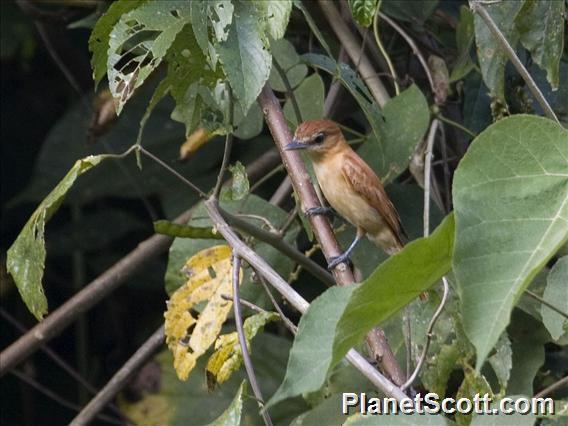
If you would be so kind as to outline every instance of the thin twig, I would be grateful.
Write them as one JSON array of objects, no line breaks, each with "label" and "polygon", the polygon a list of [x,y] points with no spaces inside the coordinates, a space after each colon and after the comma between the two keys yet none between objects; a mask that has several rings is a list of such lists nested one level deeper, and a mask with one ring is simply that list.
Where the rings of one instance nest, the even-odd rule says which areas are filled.
[{"label": "thin twig", "polygon": [[379,12],[382,0],[379,0],[376,11],[373,21],[373,32],[375,39],[377,45],[380,51],[386,62],[391,74],[395,90],[395,94],[398,96],[400,93],[400,88],[398,84],[398,78],[397,74],[390,57],[386,51],[382,43],[379,35],[378,26]]},{"label": "thin twig", "polygon": [[226,171],[228,167],[233,143],[233,134],[232,127],[233,123],[234,107],[232,92],[230,88],[227,83],[228,103],[228,108],[226,128],[227,127],[231,126],[231,129],[226,136],[223,157],[221,167],[217,177],[217,181],[213,191],[213,196],[218,199],[221,189]]},{"label": "thin twig", "polygon": [[266,426],[272,426],[272,421],[267,410],[264,409],[264,400],[255,374],[254,369],[247,346],[247,342],[243,327],[243,320],[241,312],[241,307],[239,297],[239,287],[241,267],[241,261],[239,256],[233,251],[232,260],[232,268],[233,306],[236,328],[244,364],[250,384],[259,406],[261,415]]},{"label": "thin twig", "polygon": [[408,379],[401,387],[402,390],[406,390],[414,381],[420,372],[427,355],[428,351],[433,335],[433,329],[436,322],[442,313],[449,295],[449,285],[445,276],[442,277],[443,283],[443,294],[442,299],[437,309],[431,319],[426,332],[426,339],[423,350],[418,362],[412,375]]},{"label": "thin twig", "polygon": [[[223,218],[219,210],[217,201],[213,199],[208,199],[204,204],[207,211],[218,232],[222,235],[237,255],[249,263],[258,273],[263,275],[270,284],[295,308],[301,313],[305,313],[310,304],[300,295],[261,257],[241,240],[229,225]],[[353,349],[347,353],[346,358],[376,386],[386,394],[399,400],[408,397],[398,387],[381,374],[362,356]]]},{"label": "thin twig", "polygon": [[437,130],[439,125],[439,121],[433,118],[427,138],[427,141],[425,153],[424,174],[424,200],[423,223],[423,232],[424,236],[429,235],[430,223],[430,199],[431,177],[431,167],[433,147]]},{"label": "thin twig", "polygon": [[219,210],[223,217],[229,224],[246,233],[270,245],[291,259],[300,264],[315,277],[328,285],[334,285],[335,283],[330,273],[315,262],[305,256],[298,250],[282,239],[279,234],[270,232],[257,227],[246,221],[236,216],[231,214],[220,207]]},{"label": "thin twig", "polygon": [[83,409],[73,420],[69,425],[76,426],[89,424],[96,415],[100,411],[112,400],[119,391],[125,387],[130,379],[164,343],[164,327],[162,326],[155,331],[124,365],[119,370],[101,390]]},{"label": "thin twig", "polygon": [[[431,165],[432,151],[437,129],[439,125],[439,121],[435,118],[431,124],[427,140],[427,146],[425,154],[425,159],[424,206],[424,219],[423,236],[426,237],[429,235],[430,199],[431,172]],[[442,276],[443,286],[443,296],[441,301],[430,322],[426,332],[426,339],[422,353],[415,368],[413,373],[401,387],[402,390],[406,390],[414,381],[420,372],[427,355],[433,334],[432,332],[436,322],[443,310],[449,294],[449,286],[446,277]]]},{"label": "thin twig", "polygon": [[189,180],[182,175],[162,160],[147,150],[143,146],[139,145],[135,147],[137,150],[161,166],[173,175],[182,181],[188,186],[194,190],[202,198],[206,198],[207,194]]},{"label": "thin twig", "polygon": [[297,326],[286,316],[276,300],[273,295],[269,288],[263,275],[257,272],[260,282],[272,303],[277,312],[286,326],[293,334],[297,334]]},{"label": "thin twig", "polygon": [[416,44],[412,38],[407,34],[405,30],[401,27],[393,20],[382,12],[379,12],[379,16],[389,24],[394,30],[400,34],[411,48],[421,64],[428,79],[432,92],[435,92],[435,86],[433,78],[430,70],[428,66],[427,62]]},{"label": "thin twig", "polygon": [[[240,304],[258,313],[268,313],[268,311],[253,303],[241,298],[239,298],[239,300]],[[233,297],[226,294],[222,294],[221,297],[224,300],[228,301],[233,302]]]},{"label": "thin twig", "polygon": [[568,319],[568,313],[565,312],[544,299],[535,293],[527,289],[523,291],[526,295],[536,300],[562,316],[567,319]]},{"label": "thin twig", "polygon": [[287,174],[286,176],[276,190],[268,202],[277,206],[281,206],[287,198],[289,198],[292,191],[292,184],[289,176]]},{"label": "thin twig", "polygon": [[[359,58],[360,46],[356,36],[352,33],[341,17],[333,2],[326,0],[319,0],[319,5],[332,29],[335,33],[341,44],[345,49],[353,63],[357,63]],[[365,81],[374,99],[382,107],[387,103],[390,97],[384,86],[378,77],[372,63],[364,52],[362,52],[357,70]]]},{"label": "thin twig", "polygon": [[[81,410],[81,407],[71,402],[60,396],[34,379],[23,373],[15,369],[11,371],[12,374],[22,381],[35,389],[41,393],[54,401],[60,405],[73,411],[78,412]],[[119,425],[123,424],[120,420],[107,416],[103,414],[98,414],[96,417],[109,423]]]},{"label": "thin twig", "polygon": [[484,21],[495,37],[504,52],[513,64],[527,85],[533,95],[542,108],[545,114],[551,119],[560,124],[558,118],[531,76],[516,54],[513,48],[509,43],[504,35],[495,23],[487,11],[478,1],[470,0],[470,6],[474,13],[477,13]]},{"label": "thin twig", "polygon": [[568,376],[566,376],[536,394],[535,394],[534,398],[541,398],[557,390],[557,389],[561,389],[567,387],[568,387]]},{"label": "thin twig", "polygon": [[473,138],[477,138],[477,134],[467,128],[459,123],[450,119],[446,117],[441,114],[435,114],[435,117],[441,121],[454,127],[458,129],[467,134]]}]

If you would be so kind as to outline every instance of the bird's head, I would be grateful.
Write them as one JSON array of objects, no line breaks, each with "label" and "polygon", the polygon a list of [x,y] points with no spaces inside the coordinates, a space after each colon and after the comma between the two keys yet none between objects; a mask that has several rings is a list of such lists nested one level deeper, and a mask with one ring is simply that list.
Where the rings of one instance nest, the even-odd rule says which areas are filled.
[{"label": "bird's head", "polygon": [[328,120],[311,120],[301,123],[296,130],[292,142],[285,146],[285,150],[297,150],[304,149],[313,154],[324,154],[332,151],[340,145],[346,143],[338,125],[332,121]]}]

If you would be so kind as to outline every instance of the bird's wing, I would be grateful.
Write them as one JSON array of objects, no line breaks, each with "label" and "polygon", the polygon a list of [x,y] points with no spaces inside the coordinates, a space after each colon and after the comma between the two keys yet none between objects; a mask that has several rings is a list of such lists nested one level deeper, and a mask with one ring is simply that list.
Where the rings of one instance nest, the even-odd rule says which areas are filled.
[{"label": "bird's wing", "polygon": [[401,236],[401,225],[399,216],[394,206],[387,195],[381,182],[372,169],[354,152],[345,154],[342,166],[342,174],[353,190],[367,201],[380,215],[393,233],[402,245]]}]

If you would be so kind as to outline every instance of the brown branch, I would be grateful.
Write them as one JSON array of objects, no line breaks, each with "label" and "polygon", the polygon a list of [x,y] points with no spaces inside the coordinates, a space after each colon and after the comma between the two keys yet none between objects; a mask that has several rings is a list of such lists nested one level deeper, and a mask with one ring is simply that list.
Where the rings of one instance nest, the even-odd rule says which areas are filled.
[{"label": "brown branch", "polygon": [[114,397],[128,382],[135,372],[144,365],[147,361],[164,343],[164,327],[162,326],[156,330],[100,391],[83,409],[73,420],[70,425],[76,426],[89,424],[97,415]]},{"label": "brown branch", "polygon": [[[208,212],[210,218],[218,231],[232,248],[237,255],[246,261],[258,272],[295,308],[301,313],[305,313],[310,304],[300,295],[261,257],[242,241],[223,218],[219,210],[217,201],[213,199],[208,199],[204,204]],[[376,386],[386,394],[399,400],[406,397],[406,394],[400,390],[398,386],[394,384],[376,370],[366,359],[353,349],[347,353],[346,358]]]},{"label": "brown branch", "polygon": [[[259,103],[264,114],[265,120],[268,125],[299,200],[301,212],[320,206],[316,193],[300,155],[295,151],[285,151],[284,147],[291,141],[291,135],[277,99],[269,87],[265,86],[258,98]],[[341,251],[329,222],[324,216],[316,215],[309,218],[312,227],[317,240],[322,248],[322,251],[327,259],[340,255]],[[370,333],[369,338],[377,340],[372,347],[378,346],[382,348],[381,357],[375,356],[383,369],[398,385],[404,383],[405,377],[397,362],[395,357],[386,340],[383,333]],[[349,285],[355,282],[353,274],[349,267],[344,263],[333,269],[334,279],[338,285]]]},{"label": "brown branch", "polygon": [[[139,244],[137,248],[132,251],[80,291],[42,321],[0,353],[0,377],[13,368],[33,353],[48,341],[59,334],[79,316],[84,313],[122,284],[135,273],[150,259],[157,256],[166,251],[173,239],[167,236],[159,235],[154,235]],[[279,157],[276,149],[268,151],[247,167],[247,173],[251,182],[259,178],[266,169],[271,169],[279,163]],[[184,224],[191,218],[191,209],[176,218],[175,222]]]},{"label": "brown branch", "polygon": [[326,0],[319,0],[320,7],[341,44],[344,47],[353,63],[357,64],[357,68],[360,74],[365,81],[371,93],[378,104],[382,107],[387,103],[390,97],[387,91],[377,75],[373,65],[365,53],[361,49],[360,43],[345,23],[333,2]]},{"label": "brown branch", "polygon": [[567,388],[568,388],[568,376],[557,381],[551,385],[536,394],[535,394],[534,398],[541,398],[545,396],[550,394],[558,389]]}]

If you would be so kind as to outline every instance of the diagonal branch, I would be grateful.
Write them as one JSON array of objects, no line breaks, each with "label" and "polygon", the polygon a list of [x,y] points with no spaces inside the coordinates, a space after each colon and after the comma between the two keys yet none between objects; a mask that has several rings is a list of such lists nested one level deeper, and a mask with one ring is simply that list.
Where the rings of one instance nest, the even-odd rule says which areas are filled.
[{"label": "diagonal branch", "polygon": [[[243,242],[223,218],[219,210],[217,201],[213,199],[208,199],[204,204],[208,213],[210,218],[218,231],[232,248],[237,255],[246,261],[256,270],[295,308],[302,313],[306,312],[310,304],[300,295],[261,257]],[[352,348],[346,356],[349,362],[354,366],[378,388],[387,395],[400,400],[407,397],[405,393],[400,390],[398,386],[394,384],[381,374],[361,355]]]},{"label": "diagonal branch", "polygon": [[[65,303],[0,353],[0,377],[9,371],[32,354],[48,341],[57,336],[78,317],[87,311],[121,285],[136,272],[149,259],[156,257],[167,250],[174,238],[162,235],[153,235],[139,244],[135,249],[69,299]],[[265,170],[275,167],[279,161],[278,152],[272,148],[247,167],[247,173],[251,182],[255,181],[262,175]],[[190,209],[178,217],[175,222],[185,224],[190,219],[192,210]]]},{"label": "diagonal branch", "polygon": [[495,23],[485,8],[476,0],[470,0],[470,8],[481,17],[491,32],[494,36],[504,52],[517,70],[527,85],[529,89],[542,108],[545,114],[557,123],[560,123],[556,115],[531,76],[518,57],[513,48],[509,43],[506,38]]},{"label": "diagonal branch", "polygon": [[[285,151],[284,147],[290,142],[292,138],[278,101],[269,86],[265,86],[259,96],[258,101],[265,116],[265,120],[268,125],[299,200],[302,213],[309,209],[321,206],[308,173],[299,153],[295,151]],[[383,333],[380,331],[375,333],[369,333],[370,347],[382,348],[379,352],[375,353],[375,357],[385,372],[398,384],[404,383],[405,377]],[[315,236],[320,245],[327,260],[342,253],[338,244],[328,219],[320,215],[308,217]],[[334,279],[338,285],[346,285],[353,284],[355,280],[351,269],[344,263],[333,269]]]},{"label": "diagonal branch", "polygon": [[96,416],[114,397],[128,382],[135,372],[145,364],[148,360],[164,343],[164,327],[162,326],[154,332],[124,365],[119,370],[105,386],[101,390],[83,409],[73,420],[70,425],[74,426],[85,425],[89,424]]}]

